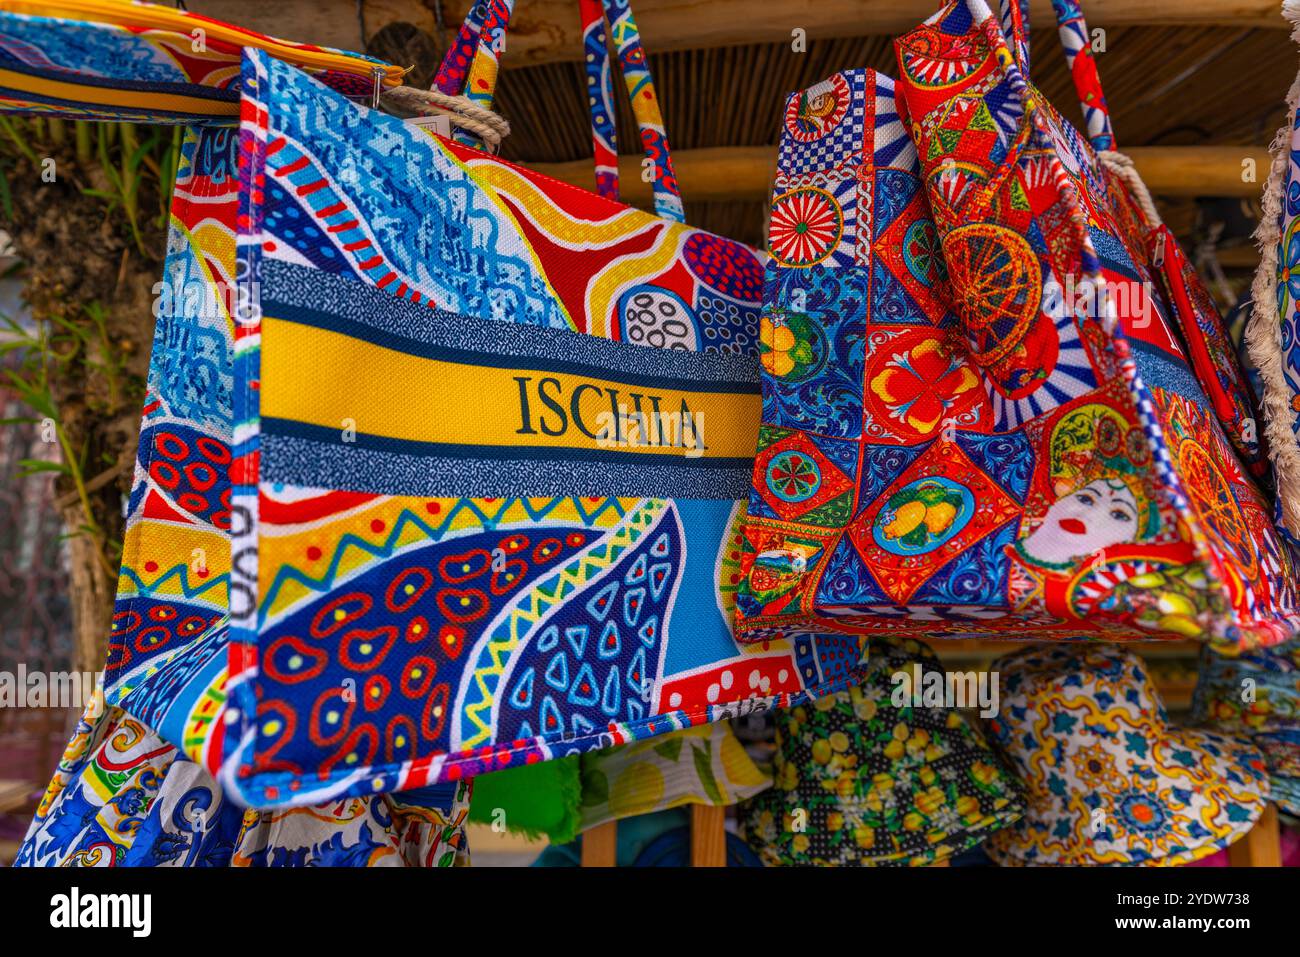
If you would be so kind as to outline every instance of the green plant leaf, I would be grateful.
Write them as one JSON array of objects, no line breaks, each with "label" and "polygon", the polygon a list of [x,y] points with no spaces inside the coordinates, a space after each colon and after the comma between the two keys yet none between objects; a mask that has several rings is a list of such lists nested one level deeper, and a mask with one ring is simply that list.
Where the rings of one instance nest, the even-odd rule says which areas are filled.
[{"label": "green plant leaf", "polygon": [[45,460],[29,459],[21,459],[17,462],[26,474],[32,474],[44,472],[64,472],[68,470],[62,462],[53,462]]}]

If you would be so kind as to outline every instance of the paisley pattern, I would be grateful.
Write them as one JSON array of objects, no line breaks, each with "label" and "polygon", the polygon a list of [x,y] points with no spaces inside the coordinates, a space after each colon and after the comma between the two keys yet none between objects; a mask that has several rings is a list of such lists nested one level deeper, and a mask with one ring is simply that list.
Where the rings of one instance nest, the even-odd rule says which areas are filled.
[{"label": "paisley pattern", "polygon": [[1171,726],[1141,658],[1115,645],[1089,644],[1025,650],[999,659],[990,668],[1002,681],[1000,715],[989,724],[992,740],[1026,784],[1028,809],[1023,821],[993,836],[985,848],[998,863],[1009,865],[1178,865],[1208,857],[1244,835],[1263,811],[1269,791],[1266,765],[1259,751],[1242,738]]},{"label": "paisley pattern", "polygon": [[910,693],[900,694],[900,675],[911,681],[942,668],[934,654],[919,641],[872,639],[869,672],[861,685],[777,715],[776,786],[741,805],[742,834],[768,866],[812,865],[817,866],[924,865],[946,860],[1015,822],[1023,812],[1018,783],[1002,767],[981,736],[956,710],[915,704]]}]

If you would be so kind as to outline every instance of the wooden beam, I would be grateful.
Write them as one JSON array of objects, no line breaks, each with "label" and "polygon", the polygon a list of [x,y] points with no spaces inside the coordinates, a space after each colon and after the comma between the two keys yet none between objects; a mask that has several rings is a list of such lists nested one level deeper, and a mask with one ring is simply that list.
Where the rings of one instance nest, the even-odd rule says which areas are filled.
[{"label": "wooden beam", "polygon": [[[1259,197],[1270,164],[1267,150],[1262,147],[1212,146],[1188,146],[1180,147],[1135,147],[1125,152],[1132,157],[1148,188],[1159,196]],[[722,147],[705,149],[674,151],[673,160],[682,194],[687,201],[767,201],[775,172],[776,152],[773,147]],[[652,204],[650,184],[641,180],[641,156],[620,156],[620,180],[622,201],[648,209]],[[566,182],[589,189],[594,187],[593,162],[585,159],[563,163],[527,164],[531,168]],[[1252,159],[1253,166],[1242,165]]]},{"label": "wooden beam", "polygon": [[692,867],[726,867],[726,856],[725,807],[709,805],[693,804],[691,808],[690,841]]},{"label": "wooden beam", "polygon": [[581,860],[581,867],[614,867],[617,863],[617,821],[609,821],[586,830],[582,835]]},{"label": "wooden beam", "polygon": [[[865,35],[896,35],[907,31],[936,11],[935,0],[644,0],[637,0],[633,7],[647,49],[652,53],[753,43],[791,42],[793,30],[805,30],[808,40]],[[355,0],[189,0],[190,10],[286,39],[355,50],[361,45]],[[1276,0],[1087,0],[1084,5],[1090,27],[1231,25],[1236,28],[1288,28]],[[506,67],[581,59],[580,24],[576,0],[519,0],[507,40]],[[364,0],[367,33],[372,34],[388,23],[404,20],[431,32],[435,29],[431,0]],[[469,0],[446,0],[444,21],[450,29],[460,25]],[[1031,22],[1045,26],[1054,22],[1049,0],[1033,0]]]}]

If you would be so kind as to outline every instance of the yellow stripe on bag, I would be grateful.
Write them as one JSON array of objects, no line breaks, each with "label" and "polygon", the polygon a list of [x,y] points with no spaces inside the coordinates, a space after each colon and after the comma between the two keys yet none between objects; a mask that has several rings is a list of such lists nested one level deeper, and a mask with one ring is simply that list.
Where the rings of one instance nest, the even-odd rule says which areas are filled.
[{"label": "yellow stripe on bag", "polygon": [[107,106],[149,111],[164,111],[191,115],[220,116],[237,116],[240,108],[239,100],[221,100],[150,91],[136,91],[110,87],[66,82],[0,69],[0,88],[34,94],[59,100],[75,105]]},{"label": "yellow stripe on bag", "polygon": [[298,423],[339,433],[345,443],[347,431],[402,442],[435,444],[442,447],[539,449],[565,457],[599,459],[603,452],[682,456],[695,460],[753,460],[762,401],[757,391],[710,391],[706,382],[689,388],[637,384],[635,376],[621,382],[616,372],[602,370],[588,374],[546,369],[545,363],[520,357],[510,369],[413,355],[321,328],[264,316],[261,355],[261,417]]}]

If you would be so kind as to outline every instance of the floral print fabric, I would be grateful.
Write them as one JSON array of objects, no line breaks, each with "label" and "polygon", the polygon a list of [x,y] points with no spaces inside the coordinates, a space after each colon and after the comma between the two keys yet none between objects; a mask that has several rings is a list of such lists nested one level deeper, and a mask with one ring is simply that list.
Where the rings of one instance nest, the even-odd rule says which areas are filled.
[{"label": "floral print fabric", "polygon": [[1243,739],[1171,726],[1144,665],[1138,657],[1111,644],[1027,649],[1004,657],[992,665],[1001,678],[1001,712],[990,725],[993,740],[1027,784],[1028,810],[1022,821],[992,837],[985,849],[1001,864],[1140,865],[1179,865],[1208,856],[1245,834],[1263,811],[1269,788],[1263,755]]},{"label": "floral print fabric", "polygon": [[1205,649],[1202,653],[1198,681],[1193,701],[1193,721],[1215,730],[1250,736],[1252,741],[1264,754],[1270,773],[1273,802],[1291,814],[1300,814],[1300,641],[1292,641],[1280,646],[1254,653],[1230,657]]},{"label": "floral print fabric", "polygon": [[893,675],[920,665],[924,673],[941,667],[932,652],[918,641],[872,641],[870,673],[859,687],[777,714],[776,787],[741,806],[742,833],[767,865],[851,866],[932,864],[968,849],[1020,817],[1023,810],[1017,783],[1002,767],[977,730],[953,709],[895,705]]}]

